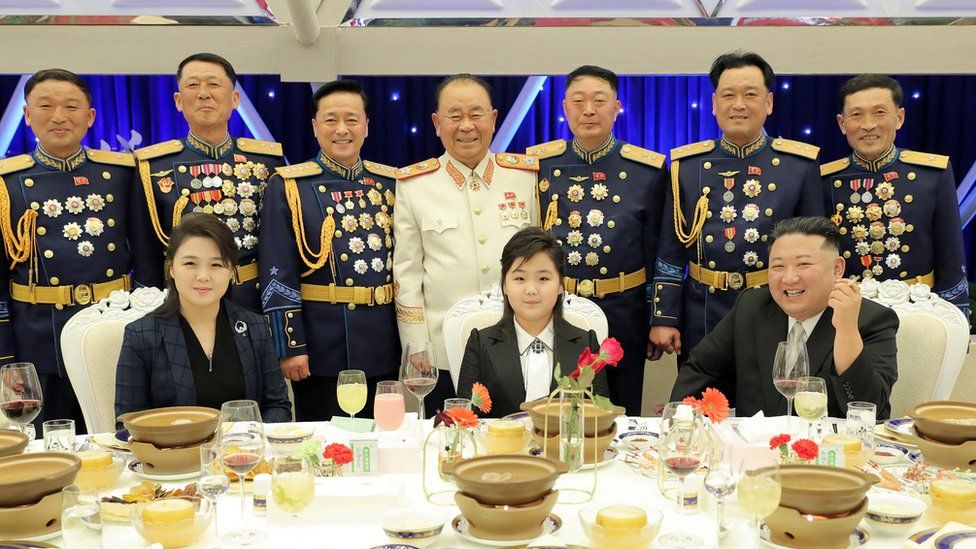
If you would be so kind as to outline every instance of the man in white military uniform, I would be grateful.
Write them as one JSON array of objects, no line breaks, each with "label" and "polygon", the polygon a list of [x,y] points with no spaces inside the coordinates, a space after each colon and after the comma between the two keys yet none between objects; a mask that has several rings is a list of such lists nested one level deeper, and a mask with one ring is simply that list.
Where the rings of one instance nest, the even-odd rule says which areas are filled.
[{"label": "man in white military uniform", "polygon": [[446,150],[442,156],[426,160],[399,170],[394,213],[394,247],[393,270],[398,289],[396,309],[399,334],[404,350],[409,343],[412,355],[428,341],[433,345],[437,367],[441,369],[438,384],[426,400],[430,410],[441,407],[443,399],[454,396],[442,329],[444,316],[456,302],[489,289],[493,283],[501,283],[500,260],[502,249],[512,235],[525,226],[538,224],[535,190],[538,162],[535,157],[508,153],[491,154],[489,148],[498,112],[492,106],[490,86],[480,78],[465,73],[446,78],[438,87],[435,96],[436,112],[431,115],[434,127]]}]

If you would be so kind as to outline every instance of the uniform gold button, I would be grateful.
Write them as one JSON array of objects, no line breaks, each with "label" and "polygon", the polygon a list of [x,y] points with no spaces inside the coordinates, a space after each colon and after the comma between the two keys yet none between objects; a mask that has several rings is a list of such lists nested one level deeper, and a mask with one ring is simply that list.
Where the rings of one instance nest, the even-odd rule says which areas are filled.
[{"label": "uniform gold button", "polygon": [[614,203],[619,203],[621,200],[620,196],[618,195],[614,195],[612,199]]},{"label": "uniform gold button", "polygon": [[344,253],[340,254],[340,260],[343,261],[347,261],[349,257],[348,254]]},{"label": "uniform gold button", "polygon": [[908,273],[905,271],[903,271],[899,274],[900,278],[904,278],[907,277]]},{"label": "uniform gold button", "polygon": [[703,163],[703,168],[707,170],[711,168],[712,167],[712,163],[707,161]]},{"label": "uniform gold button", "polygon": [[355,304],[351,303],[348,304],[348,309],[351,310],[355,310],[356,306]]},{"label": "uniform gold button", "polygon": [[768,238],[768,235],[762,235],[761,237],[761,241],[764,242],[766,242]]},{"label": "uniform gold button", "polygon": [[607,227],[611,229],[615,227],[615,221],[612,220],[607,222]]},{"label": "uniform gold button", "polygon": [[656,303],[660,302],[660,298],[655,297],[654,300],[655,304]]},{"label": "uniform gold button", "polygon": [[834,187],[836,188],[840,188],[842,185],[842,181],[840,180],[835,180],[833,183]]},{"label": "uniform gold button", "polygon": [[181,173],[186,173],[187,169],[188,168],[184,165],[180,165],[177,170]]},{"label": "uniform gold button", "polygon": [[392,278],[391,275],[387,275],[386,278],[386,282],[390,282]]},{"label": "uniform gold button", "polygon": [[482,213],[482,209],[479,207],[478,207],[474,209],[474,213],[477,215],[479,215]]},{"label": "uniform gold button", "polygon": [[627,172],[623,171],[621,171],[618,175],[619,179],[624,180],[626,180],[628,176]]},{"label": "uniform gold button", "polygon": [[771,162],[773,166],[779,166],[780,164],[780,159],[775,157],[774,157]]},{"label": "uniform gold button", "polygon": [[54,276],[50,277],[50,283],[53,285],[59,285],[60,281],[58,277]]},{"label": "uniform gold button", "polygon": [[851,252],[849,251],[844,251],[843,256],[846,258],[850,258],[851,256]]},{"label": "uniform gold button", "polygon": [[765,214],[767,217],[771,217],[773,214],[773,210],[772,208],[768,208],[765,210]]},{"label": "uniform gold button", "polygon": [[181,194],[184,196],[188,196],[190,194],[190,190],[185,188],[181,190]]},{"label": "uniform gold button", "polygon": [[486,240],[486,237],[482,236],[479,236],[478,241],[481,244],[485,244]]},{"label": "uniform gold button", "polygon": [[908,224],[906,227],[906,231],[909,232],[913,232],[914,230],[914,225],[912,224]]},{"label": "uniform gold button", "polygon": [[290,312],[288,313],[287,314],[287,318],[292,319],[294,315],[295,314]]},{"label": "uniform gold button", "polygon": [[904,245],[901,247],[901,251],[906,253],[910,251],[910,246],[908,245]]},{"label": "uniform gold button", "polygon": [[913,200],[913,196],[911,195],[906,195],[904,199],[906,203],[911,203]]},{"label": "uniform gold button", "polygon": [[342,232],[338,230],[336,230],[335,233],[335,237],[337,238],[341,238],[342,236]]},{"label": "uniform gold button", "polygon": [[844,205],[842,203],[838,203],[836,206],[836,210],[838,211],[842,211],[844,209]]},{"label": "uniform gold button", "polygon": [[291,340],[290,343],[291,346],[296,346],[297,344],[298,343],[294,340]]},{"label": "uniform gold button", "polygon": [[55,308],[58,310],[63,310],[64,306],[62,304],[58,303],[59,304],[55,304]]},{"label": "uniform gold button", "polygon": [[45,258],[51,258],[54,256],[54,252],[51,250],[45,250],[44,253]]},{"label": "uniform gold button", "polygon": [[663,285],[659,284],[657,286],[657,290],[663,290]]},{"label": "uniform gold button", "polygon": [[562,176],[561,175],[561,171],[560,169],[556,169],[553,171],[553,175],[556,177]]},{"label": "uniform gold button", "polygon": [[32,187],[34,184],[34,180],[30,178],[28,178],[24,180],[24,182],[25,186],[30,187]]},{"label": "uniform gold button", "polygon": [[707,211],[706,214],[706,218],[711,218],[713,214],[712,213],[711,211]]},{"label": "uniform gold button", "polygon": [[42,236],[46,234],[46,228],[44,227],[37,227],[37,234]]},{"label": "uniform gold button", "polygon": [[381,211],[386,212],[388,211],[388,206],[384,205],[382,206],[381,207]]},{"label": "uniform gold button", "polygon": [[713,242],[714,238],[712,235],[707,235],[705,239],[706,242],[709,243]]},{"label": "uniform gold button", "polygon": [[603,247],[603,252],[606,253],[610,253],[611,251],[611,246],[607,245]]},{"label": "uniform gold button", "polygon": [[917,176],[915,172],[910,172],[907,176],[908,179],[913,181],[914,180],[915,180]]},{"label": "uniform gold button", "polygon": [[114,270],[112,269],[107,269],[106,272],[106,276],[109,277],[113,277],[114,275]]},{"label": "uniform gold button", "polygon": [[318,188],[319,192],[322,193],[323,193],[327,192],[326,187],[325,185],[319,185]]},{"label": "uniform gold button", "polygon": [[481,269],[482,273],[488,273],[489,269],[490,268],[486,265],[483,265]]},{"label": "uniform gold button", "polygon": [[293,333],[293,331],[294,331],[292,327],[288,327],[286,331],[288,332],[286,333]]},{"label": "uniform gold button", "polygon": [[559,196],[558,194],[552,194],[551,196],[551,200],[553,201],[557,201]]},{"label": "uniform gold button", "polygon": [[32,210],[38,210],[40,207],[39,203],[37,202],[32,202],[30,206]]},{"label": "uniform gold button", "polygon": [[764,263],[762,261],[758,261],[756,264],[757,268],[761,269],[764,267]]},{"label": "uniform gold button", "polygon": [[109,218],[106,223],[108,227],[114,227],[116,224],[115,220],[113,218]]},{"label": "uniform gold button", "polygon": [[103,179],[107,180],[111,179],[111,175],[110,172],[106,171],[105,170],[102,174]]},{"label": "uniform gold button", "polygon": [[606,275],[608,271],[606,267],[601,267],[600,269],[600,273]]},{"label": "uniform gold button", "polygon": [[110,251],[115,251],[116,249],[116,244],[114,243],[110,243],[107,245],[107,249]]},{"label": "uniform gold button", "polygon": [[839,231],[840,234],[842,235],[846,235],[847,233],[848,232],[846,227],[841,227]]},{"label": "uniform gold button", "polygon": [[657,316],[661,316],[661,311],[655,311],[655,315]]},{"label": "uniform gold button", "polygon": [[777,188],[775,183],[770,183],[769,185],[768,183],[767,189],[772,192],[773,191],[777,190],[775,189]]},{"label": "uniform gold button", "polygon": [[709,293],[715,293],[716,289],[713,287],[709,286],[708,289]]},{"label": "uniform gold button", "polygon": [[114,196],[111,194],[107,194],[106,197],[105,196],[107,202],[113,202],[114,200]]},{"label": "uniform gold button", "polygon": [[562,225],[562,220],[561,218],[557,218],[554,222],[555,225]]},{"label": "uniform gold button", "polygon": [[717,264],[713,261],[710,261],[708,262],[708,266],[710,269],[714,269],[716,265]]},{"label": "uniform gold button", "polygon": [[711,193],[710,192],[710,187],[706,186],[702,188],[702,192],[705,194]]},{"label": "uniform gold button", "polygon": [[345,282],[347,286],[351,286],[355,284],[354,283],[353,279],[349,278],[348,277],[345,281]]}]

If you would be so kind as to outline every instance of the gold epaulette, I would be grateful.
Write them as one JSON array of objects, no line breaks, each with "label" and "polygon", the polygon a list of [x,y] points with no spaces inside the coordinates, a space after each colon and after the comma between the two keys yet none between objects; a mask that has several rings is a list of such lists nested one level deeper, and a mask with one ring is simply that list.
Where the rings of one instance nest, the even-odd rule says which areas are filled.
[{"label": "gold epaulette", "polygon": [[441,166],[437,158],[431,158],[406,167],[401,168],[396,171],[396,177],[398,180],[402,180],[435,171]]},{"label": "gold epaulette", "polygon": [[621,157],[659,169],[663,166],[665,159],[665,155],[656,152],[651,150],[635,146],[631,144],[626,144],[621,147],[620,151]]},{"label": "gold epaulette", "polygon": [[237,146],[241,151],[250,153],[263,154],[281,157],[283,154],[282,146],[279,142],[257,140],[246,138],[237,138]]},{"label": "gold epaulette", "polygon": [[810,159],[816,159],[819,153],[819,147],[802,142],[779,138],[772,140],[771,147],[777,151],[795,155]]},{"label": "gold epaulette", "polygon": [[544,159],[561,155],[567,150],[567,141],[563,139],[559,139],[529,147],[526,150],[526,154],[538,157],[540,159]]},{"label": "gold epaulette", "polygon": [[304,163],[286,166],[276,168],[276,173],[283,178],[288,179],[293,179],[320,174],[324,170],[315,162],[306,162]]},{"label": "gold epaulette", "polygon": [[171,140],[139,149],[134,151],[135,157],[140,160],[147,160],[179,152],[183,149],[183,143],[178,140]]},{"label": "gold epaulette", "polygon": [[836,173],[845,169],[850,165],[850,157],[846,157],[821,165],[820,168],[820,175],[823,177]]},{"label": "gold epaulette", "polygon": [[539,160],[536,156],[511,153],[501,153],[496,153],[495,160],[498,165],[502,167],[539,172]]},{"label": "gold epaulette", "polygon": [[670,156],[672,161],[712,151],[715,147],[715,140],[707,140],[671,149]]},{"label": "gold epaulette", "polygon": [[391,166],[386,165],[369,161],[363,160],[363,168],[373,174],[389,178],[396,178],[397,169]]},{"label": "gold epaulette", "polygon": [[135,166],[135,160],[131,154],[120,152],[91,149],[86,149],[86,154],[88,159],[97,163],[133,167]]},{"label": "gold epaulette", "polygon": [[903,150],[899,157],[901,161],[906,163],[944,169],[948,167],[950,159],[948,156],[915,151]]},{"label": "gold epaulette", "polygon": [[27,154],[20,155],[0,160],[0,175],[5,175],[14,172],[23,170],[32,167],[35,163],[33,157]]}]

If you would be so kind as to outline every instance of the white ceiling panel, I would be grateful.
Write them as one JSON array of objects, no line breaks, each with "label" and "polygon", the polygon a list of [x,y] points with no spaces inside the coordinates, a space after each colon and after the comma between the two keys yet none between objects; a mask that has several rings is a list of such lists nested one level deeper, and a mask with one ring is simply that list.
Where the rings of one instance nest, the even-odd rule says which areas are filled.
[{"label": "white ceiling panel", "polygon": [[932,9],[963,9],[971,11],[976,10],[976,0],[917,0],[915,6],[921,9],[927,10]]},{"label": "white ceiling panel", "polygon": [[456,12],[464,13],[472,11],[493,10],[498,10],[503,8],[506,3],[501,0],[451,0],[447,2],[443,0],[373,0],[369,7],[375,10],[402,10],[409,11],[436,10],[449,13]]},{"label": "white ceiling panel", "polygon": [[[683,4],[683,0],[603,0],[599,2],[599,9],[663,9],[667,10],[681,8]],[[591,9],[595,7],[593,0],[551,0],[551,7],[554,9]]]},{"label": "white ceiling panel", "polygon": [[62,3],[58,0],[0,0],[0,8],[30,8],[34,7],[43,8],[50,8],[59,6]]},{"label": "white ceiling panel", "polygon": [[781,11],[810,12],[823,13],[828,10],[864,10],[867,6],[867,0],[739,0],[737,4],[738,9],[744,11],[773,10]]}]

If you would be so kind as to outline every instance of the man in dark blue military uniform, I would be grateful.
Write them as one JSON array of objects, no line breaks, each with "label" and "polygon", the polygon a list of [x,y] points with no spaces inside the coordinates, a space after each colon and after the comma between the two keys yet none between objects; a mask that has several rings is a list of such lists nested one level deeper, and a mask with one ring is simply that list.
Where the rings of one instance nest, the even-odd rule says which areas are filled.
[{"label": "man in dark blue military uniform", "polygon": [[722,132],[722,137],[676,148],[671,151],[671,187],[667,194],[654,280],[652,342],[670,352],[689,352],[728,312],[741,290],[767,284],[767,236],[776,221],[797,216],[823,216],[823,210],[817,159],[818,147],[764,135],[763,124],[773,108],[774,72],[765,60],[755,53],[734,52],[720,56],[713,64],[709,75],[715,90],[712,97],[713,113]]},{"label": "man in dark blue military uniform", "polygon": [[395,199],[395,168],[362,160],[359,154],[368,133],[367,98],[360,85],[352,80],[339,80],[323,85],[314,93],[312,128],[321,149],[316,157],[305,163],[279,168],[269,183],[262,220],[260,253],[262,304],[269,321],[285,376],[293,382],[297,421],[319,421],[343,413],[337,400],[336,388],[338,373],[349,368],[366,371],[368,403],[362,415],[372,417],[372,400],[376,382],[397,377],[400,355],[392,277],[392,218]]},{"label": "man in dark blue military uniform", "polygon": [[867,74],[851,78],[840,88],[838,124],[853,150],[850,156],[822,165],[821,172],[827,196],[826,209],[844,237],[843,255],[847,260],[846,275],[927,284],[942,298],[955,304],[968,316],[968,290],[962,234],[953,171],[948,156],[898,149],[894,143],[897,131],[904,123],[903,91],[898,82],[888,76]]},{"label": "man in dark blue military uniform", "polygon": [[134,186],[134,162],[130,154],[84,148],[80,145],[95,118],[89,87],[76,74],[60,69],[47,69],[36,73],[25,83],[25,121],[39,141],[35,152],[0,160],[0,228],[4,246],[0,282],[0,362],[22,361],[34,363],[43,391],[42,411],[34,423],[56,418],[72,418],[78,430],[84,432],[84,419],[63,365],[60,338],[62,327],[80,308],[107,297],[114,290],[130,290],[130,250],[128,241],[135,233],[146,229],[143,221],[130,218],[130,194]]},{"label": "man in dark blue military uniform", "polygon": [[650,311],[646,288],[654,264],[666,181],[663,155],[614,139],[612,129],[621,105],[617,98],[618,78],[613,72],[596,66],[582,66],[568,75],[563,106],[566,119],[574,135],[572,142],[560,140],[531,147],[526,152],[541,158],[538,189],[543,227],[553,232],[563,246],[567,259],[565,287],[567,291],[595,300],[607,315],[609,334],[620,341],[625,351],[624,358],[616,368],[607,369],[610,397],[615,404],[625,406],[630,415],[640,415],[645,358],[647,354]]},{"label": "man in dark blue military uniform", "polygon": [[235,90],[236,72],[228,61],[214,54],[198,53],[188,57],[180,63],[177,75],[179,91],[174,94],[177,109],[182,112],[189,125],[189,134],[185,139],[167,141],[135,151],[139,173],[140,207],[147,210],[152,228],[144,239],[134,245],[134,252],[147,269],[134,272],[137,284],[164,287],[163,252],[173,227],[185,212],[200,211],[218,215],[234,233],[241,251],[231,296],[236,303],[260,312],[258,281],[258,232],[261,204],[267,181],[274,169],[284,164],[280,143],[230,137],[227,124],[239,101],[239,93]]}]

